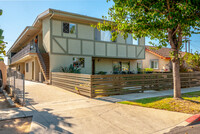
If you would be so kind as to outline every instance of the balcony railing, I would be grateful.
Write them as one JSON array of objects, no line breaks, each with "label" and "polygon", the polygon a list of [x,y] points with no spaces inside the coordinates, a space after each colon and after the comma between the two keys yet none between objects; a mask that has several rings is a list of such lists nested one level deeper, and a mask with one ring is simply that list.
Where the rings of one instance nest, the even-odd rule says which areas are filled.
[{"label": "balcony railing", "polygon": [[36,53],[35,45],[28,44],[28,45],[17,53],[12,57],[11,58],[11,63],[13,63],[17,61],[30,53]]}]

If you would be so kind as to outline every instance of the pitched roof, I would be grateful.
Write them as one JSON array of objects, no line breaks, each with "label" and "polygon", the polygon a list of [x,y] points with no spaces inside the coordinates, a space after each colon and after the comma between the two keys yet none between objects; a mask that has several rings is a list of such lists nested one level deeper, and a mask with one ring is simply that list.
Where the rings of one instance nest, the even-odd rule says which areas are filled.
[{"label": "pitched roof", "polygon": [[172,49],[170,48],[163,48],[157,49],[156,47],[152,46],[144,46],[146,47],[146,51],[147,51],[163,59],[170,59],[170,51],[172,51]]},{"label": "pitched roof", "polygon": [[[163,59],[170,59],[170,52],[173,50],[170,48],[163,48],[157,49],[156,47],[152,46],[145,46],[146,50],[147,51]],[[186,52],[179,52],[181,53],[181,57],[183,57],[184,56]]]}]

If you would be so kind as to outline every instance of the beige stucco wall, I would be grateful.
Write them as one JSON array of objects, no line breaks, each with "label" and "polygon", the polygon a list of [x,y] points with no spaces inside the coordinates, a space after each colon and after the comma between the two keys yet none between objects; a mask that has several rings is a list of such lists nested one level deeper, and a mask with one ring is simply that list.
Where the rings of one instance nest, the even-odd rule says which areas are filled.
[{"label": "beige stucco wall", "polygon": [[97,73],[101,71],[106,72],[108,73],[106,74],[111,74],[113,71],[113,62],[120,62],[118,61],[125,62],[130,62],[130,71],[131,71],[135,70],[133,71],[137,72],[137,60],[133,60],[119,59],[111,59],[99,58],[95,58],[95,73]]},{"label": "beige stucco wall", "polygon": [[145,56],[145,60],[142,60],[142,65],[143,67],[141,68],[150,68],[150,60],[152,60],[157,59],[158,61],[158,69],[153,69],[156,71],[161,71],[167,69],[169,70],[169,67],[168,67],[170,60],[168,59],[162,59],[155,55],[151,53],[146,51]]},{"label": "beige stucco wall", "polygon": [[93,28],[90,26],[86,25],[78,24],[78,38],[83,39],[95,40],[94,39],[94,28]]},{"label": "beige stucco wall", "polygon": [[41,71],[40,68],[37,58],[35,58],[35,64],[34,65],[35,69],[34,76],[35,74],[34,81],[39,81],[39,72]]},{"label": "beige stucco wall", "polygon": [[42,33],[43,40],[43,44],[44,48],[46,51],[46,52],[50,52],[50,18],[47,18],[43,20],[42,23],[42,31],[43,35]]},{"label": "beige stucco wall", "polygon": [[[21,74],[25,74],[25,64],[24,63],[21,63],[17,64],[17,72],[18,70]],[[19,67],[20,65],[20,69],[19,71]]]},{"label": "beige stucco wall", "polygon": [[51,66],[50,71],[53,72],[60,72],[60,67],[69,67],[71,63],[72,65],[73,63],[73,57],[76,57],[85,58],[85,64],[84,68],[81,68],[81,73],[90,74],[92,73],[92,57],[86,56],[77,56],[63,55],[59,55],[54,54],[50,55],[50,68]]},{"label": "beige stucco wall", "polygon": [[[39,77],[40,67],[38,62],[36,58],[33,58],[25,62],[24,66],[25,70],[25,79],[28,80],[39,81]],[[34,67],[33,65],[34,69],[34,74],[33,75],[35,76],[32,77],[32,72],[33,68],[32,67],[32,63],[34,63]],[[26,63],[28,63],[29,69],[28,67],[28,72],[26,72]]]},{"label": "beige stucco wall", "polygon": [[4,61],[0,61],[0,69],[2,73],[3,79],[3,87],[4,89],[6,85],[7,75],[6,64],[5,66]]}]

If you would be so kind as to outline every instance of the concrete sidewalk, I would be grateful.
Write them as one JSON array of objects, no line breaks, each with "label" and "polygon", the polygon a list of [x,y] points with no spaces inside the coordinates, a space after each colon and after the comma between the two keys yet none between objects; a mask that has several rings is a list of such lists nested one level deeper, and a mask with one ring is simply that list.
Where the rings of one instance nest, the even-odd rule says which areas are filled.
[{"label": "concrete sidewalk", "polygon": [[[116,102],[127,101],[140,99],[147,98],[155,97],[164,96],[172,96],[173,94],[173,90],[164,90],[162,91],[146,91],[143,93],[135,93],[123,95],[117,95],[106,97],[96,98],[99,100],[111,102],[115,103],[113,102]],[[191,92],[200,91],[200,87],[193,87],[189,88],[183,88],[181,89],[181,93],[186,93]]]},{"label": "concrete sidewalk", "polygon": [[[37,112],[35,112],[33,116],[33,120],[31,126],[31,133],[68,133],[87,134],[116,133],[124,134],[131,133],[143,134],[159,132],[161,130],[172,127],[180,123],[192,115],[182,113],[146,108],[142,107],[119,104],[113,102],[143,98],[167,95],[172,95],[172,90],[167,91],[153,92],[115,96],[99,98],[95,99],[91,99],[50,85],[41,84],[41,83],[28,82],[26,85],[26,95],[31,106],[35,108]],[[199,88],[194,88],[190,89],[184,89],[183,92],[194,91],[199,91]]]},{"label": "concrete sidewalk", "polygon": [[29,117],[33,116],[36,111],[35,110],[35,109],[28,107],[20,107],[18,108],[14,108],[4,109],[0,110],[0,121],[4,120],[8,120],[12,119],[21,118]]}]

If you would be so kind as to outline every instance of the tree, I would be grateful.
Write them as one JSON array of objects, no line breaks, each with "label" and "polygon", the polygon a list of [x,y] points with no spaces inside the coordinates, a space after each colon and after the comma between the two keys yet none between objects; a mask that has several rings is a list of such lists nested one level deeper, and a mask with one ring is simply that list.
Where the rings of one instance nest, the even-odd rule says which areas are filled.
[{"label": "tree", "polygon": [[[1,55],[2,53],[5,57],[6,53],[5,48],[6,48],[5,44],[7,44],[2,40],[4,39],[3,35],[3,31],[4,30],[0,29],[0,60],[4,60],[3,59]],[[2,11],[0,8],[0,17],[2,15]]]},{"label": "tree", "polygon": [[190,53],[186,53],[183,58],[183,61],[185,61],[186,65],[190,67],[192,69],[196,71],[200,71],[200,56],[197,50],[194,54]]},{"label": "tree", "polygon": [[116,39],[118,34],[122,34],[126,39],[129,33],[132,33],[134,39],[144,37],[148,37],[152,40],[156,40],[160,44],[156,44],[151,43],[159,48],[164,47],[170,45],[172,49],[172,59],[173,71],[174,93],[174,98],[181,98],[181,89],[179,69],[180,65],[179,52],[182,45],[184,41],[182,40],[184,36],[191,36],[191,34],[198,34],[200,29],[200,1],[198,0],[113,0],[114,4],[108,11],[108,16],[112,21],[105,21],[96,25],[99,30],[107,31],[106,30],[112,31],[112,40]]}]

